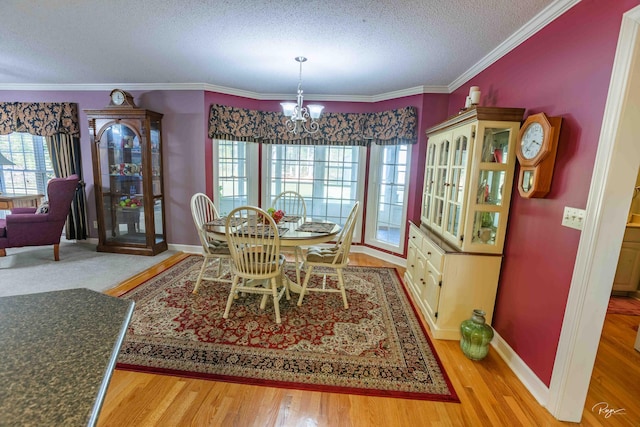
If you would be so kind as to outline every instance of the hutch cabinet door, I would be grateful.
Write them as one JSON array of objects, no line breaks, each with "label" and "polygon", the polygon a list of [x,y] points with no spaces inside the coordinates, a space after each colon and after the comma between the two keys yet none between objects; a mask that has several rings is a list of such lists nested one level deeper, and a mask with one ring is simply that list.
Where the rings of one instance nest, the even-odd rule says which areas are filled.
[{"label": "hutch cabinet door", "polygon": [[445,199],[447,195],[449,165],[451,150],[451,139],[452,135],[448,133],[435,138],[433,142],[435,146],[436,158],[435,171],[435,180],[433,188],[433,210],[430,225],[433,229],[441,233],[443,229],[443,225],[445,216]]},{"label": "hutch cabinet door", "polygon": [[421,217],[421,221],[426,224],[431,224],[433,215],[433,195],[435,180],[436,145],[433,141],[428,141],[425,168],[425,175],[423,189],[423,196]]},{"label": "hutch cabinet door", "polygon": [[418,274],[416,271],[417,267],[416,266],[416,256],[417,248],[413,241],[409,241],[407,252],[407,264],[405,272],[408,277],[410,282],[415,282]]},{"label": "hutch cabinet door", "polygon": [[469,158],[473,145],[473,136],[475,126],[467,125],[454,130],[452,134],[452,140],[451,157],[449,162],[448,181],[445,185],[446,190],[444,222],[442,232],[443,237],[456,246],[460,246],[461,242],[460,238],[463,232],[463,224],[465,212],[465,207],[469,177],[467,166]]},{"label": "hutch cabinet door", "polygon": [[423,305],[427,308],[427,313],[434,322],[437,322],[438,304],[439,304],[441,285],[441,274],[428,260],[426,263],[426,280],[422,294]]},{"label": "hutch cabinet door", "polygon": [[515,164],[515,144],[519,127],[519,123],[491,122],[479,122],[476,137],[477,145],[474,156],[470,182],[470,197],[468,209],[469,214],[466,224],[462,246],[462,251],[489,253],[502,253],[509,210]]}]

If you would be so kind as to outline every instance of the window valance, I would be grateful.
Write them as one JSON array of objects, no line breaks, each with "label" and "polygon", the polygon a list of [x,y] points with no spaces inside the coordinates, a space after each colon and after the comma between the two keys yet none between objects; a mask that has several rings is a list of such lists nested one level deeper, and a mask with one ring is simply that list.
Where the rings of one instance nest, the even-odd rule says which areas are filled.
[{"label": "window valance", "polygon": [[62,133],[75,137],[80,137],[80,130],[76,103],[46,103],[0,102],[0,134],[8,134],[14,132],[26,132],[34,135],[43,136],[51,136]]},{"label": "window valance", "polygon": [[417,143],[417,119],[415,107],[407,107],[400,109],[374,113],[324,113],[318,121],[319,131],[313,134],[293,134],[287,131],[286,124],[287,118],[280,112],[270,112],[232,107],[215,104],[211,106],[209,118],[209,138],[218,139],[279,144],[319,145],[353,145],[366,146],[372,141],[380,145],[413,144]]}]

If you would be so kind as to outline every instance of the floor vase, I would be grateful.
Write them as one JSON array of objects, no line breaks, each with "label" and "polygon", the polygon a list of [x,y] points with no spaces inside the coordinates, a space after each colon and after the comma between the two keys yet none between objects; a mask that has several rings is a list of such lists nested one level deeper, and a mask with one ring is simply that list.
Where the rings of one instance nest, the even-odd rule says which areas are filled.
[{"label": "floor vase", "polygon": [[487,356],[489,349],[489,345],[494,334],[493,329],[486,323],[484,310],[474,309],[471,318],[463,321],[461,324],[461,335],[460,346],[463,353],[467,357],[472,360],[481,360]]}]

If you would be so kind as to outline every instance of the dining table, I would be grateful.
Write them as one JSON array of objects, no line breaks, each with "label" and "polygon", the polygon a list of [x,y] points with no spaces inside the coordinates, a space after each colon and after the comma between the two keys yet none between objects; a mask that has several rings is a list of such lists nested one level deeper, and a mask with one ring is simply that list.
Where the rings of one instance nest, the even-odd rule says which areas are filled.
[{"label": "dining table", "polygon": [[[290,248],[294,248],[296,279],[296,283],[288,279],[290,291],[298,293],[302,290],[300,276],[301,263],[299,256],[301,247],[315,245],[329,242],[333,240],[341,230],[341,226],[329,221],[293,216],[288,217],[284,216],[277,225],[280,242],[280,247]],[[226,240],[225,224],[227,220],[224,216],[202,225],[212,239],[220,241]],[[233,225],[239,227],[250,225],[242,223]]]}]

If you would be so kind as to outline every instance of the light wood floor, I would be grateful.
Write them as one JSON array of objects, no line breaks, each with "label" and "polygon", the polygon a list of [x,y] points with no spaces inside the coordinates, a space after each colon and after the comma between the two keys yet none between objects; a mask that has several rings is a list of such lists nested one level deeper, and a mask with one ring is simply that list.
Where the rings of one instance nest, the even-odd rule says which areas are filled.
[{"label": "light wood floor", "polygon": [[[99,426],[321,426],[548,426],[579,424],[558,422],[540,406],[492,348],[484,361],[472,362],[461,353],[458,341],[431,340],[462,403],[445,403],[272,388],[115,370],[111,380],[99,420]],[[635,334],[632,326],[640,324],[640,316],[608,315],[581,424],[585,426],[640,426],[640,353],[633,350]],[[159,266],[136,277],[107,293],[118,295],[142,282],[186,255],[182,254],[171,258]],[[351,265],[396,267],[366,255],[352,254]],[[599,402],[606,402],[610,409],[624,409],[624,413],[607,414],[592,408]],[[401,277],[405,270],[398,268]]]}]

